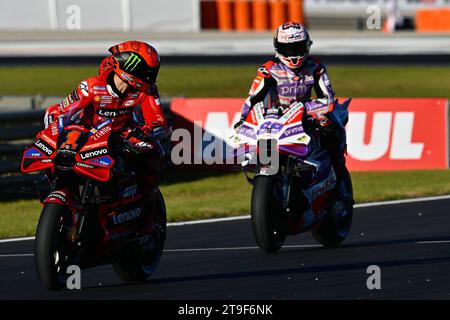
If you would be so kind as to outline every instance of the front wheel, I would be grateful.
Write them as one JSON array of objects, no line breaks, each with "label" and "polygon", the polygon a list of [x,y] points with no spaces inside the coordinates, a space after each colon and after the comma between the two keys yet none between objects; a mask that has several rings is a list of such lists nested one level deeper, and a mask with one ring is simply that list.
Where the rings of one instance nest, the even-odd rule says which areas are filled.
[{"label": "front wheel", "polygon": [[39,278],[46,288],[53,290],[62,289],[66,284],[67,275],[66,273],[69,263],[69,259],[67,243],[68,230],[64,223],[70,212],[67,207],[56,204],[45,204],[40,217],[37,228],[36,233],[34,254],[36,271]]},{"label": "front wheel", "polygon": [[159,264],[163,251],[166,234],[166,223],[167,225],[166,208],[165,203],[162,195],[159,190],[153,203],[153,209],[156,214],[155,230],[151,237],[152,241],[149,243],[141,243],[135,251],[123,255],[118,261],[113,264],[113,269],[120,278],[125,281],[144,281],[153,274]]},{"label": "front wheel", "polygon": [[253,233],[256,241],[261,250],[267,253],[272,253],[278,251],[282,246],[285,240],[287,232],[287,219],[284,217],[277,200],[274,195],[275,181],[273,177],[267,176],[256,176],[254,181],[251,204],[251,221]]},{"label": "front wheel", "polygon": [[336,247],[348,236],[352,222],[353,210],[353,191],[351,178],[347,169],[346,168],[342,180],[346,189],[347,197],[335,202],[328,217],[314,230],[312,232],[315,239],[321,244],[327,247]]}]

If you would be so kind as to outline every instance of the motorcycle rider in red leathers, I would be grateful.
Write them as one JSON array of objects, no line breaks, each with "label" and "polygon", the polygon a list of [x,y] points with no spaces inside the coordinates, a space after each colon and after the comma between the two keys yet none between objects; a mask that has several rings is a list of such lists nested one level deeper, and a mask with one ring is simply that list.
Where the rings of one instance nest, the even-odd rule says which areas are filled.
[{"label": "motorcycle rider in red leathers", "polygon": [[[308,115],[320,125],[322,134],[321,141],[324,148],[328,150],[339,184],[345,172],[345,160],[346,138],[344,126],[332,113],[335,106],[335,96],[325,66],[316,58],[309,56],[309,50],[312,43],[308,31],[303,25],[292,22],[286,22],[277,28],[274,40],[274,45],[276,52],[275,58],[263,64],[259,69],[251,87],[248,98],[243,105],[241,113],[241,119],[234,126],[237,133],[252,107],[263,100],[268,92],[275,89],[279,105],[288,106],[294,102],[303,102]],[[335,110],[343,115],[348,117],[348,110]],[[312,98],[312,89],[316,93],[316,98]]]},{"label": "motorcycle rider in red leathers", "polygon": [[[140,41],[127,41],[109,48],[109,51],[112,55],[103,59],[98,76],[92,77],[80,82],[77,88],[59,104],[50,106],[46,111],[44,121],[46,127],[61,115],[69,112],[73,114],[79,111],[84,123],[89,126],[94,126],[108,119],[114,119],[113,128],[139,157],[137,168],[140,185],[144,199],[151,200],[158,175],[158,169],[161,161],[162,151],[156,140],[167,138],[170,133],[165,116],[162,111],[156,81],[160,65],[160,59],[156,50],[148,44]],[[138,106],[140,106],[140,112],[136,113]]]}]

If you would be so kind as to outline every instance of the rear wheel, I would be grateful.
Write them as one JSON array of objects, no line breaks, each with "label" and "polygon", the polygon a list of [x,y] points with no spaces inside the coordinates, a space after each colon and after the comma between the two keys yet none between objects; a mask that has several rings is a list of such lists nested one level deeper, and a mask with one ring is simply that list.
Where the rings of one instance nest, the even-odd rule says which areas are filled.
[{"label": "rear wheel", "polygon": [[336,247],[348,236],[352,222],[353,210],[353,193],[351,177],[347,169],[345,169],[345,173],[343,177],[343,182],[348,196],[341,200],[335,202],[332,208],[332,212],[328,216],[317,228],[312,231],[314,238],[321,244],[328,247]]},{"label": "rear wheel", "polygon": [[137,249],[132,252],[129,252],[120,257],[118,261],[113,264],[113,269],[119,277],[125,281],[144,281],[153,274],[159,264],[163,251],[166,234],[166,222],[167,220],[165,203],[162,194],[158,191],[153,204],[156,215],[156,219],[155,230],[150,241],[139,245]]},{"label": "rear wheel", "polygon": [[278,201],[274,195],[275,181],[273,177],[267,176],[256,176],[254,181],[251,204],[251,221],[253,233],[256,241],[261,250],[267,253],[272,253],[278,251],[282,246],[285,240],[287,232],[287,219],[282,214]]},{"label": "rear wheel", "polygon": [[57,290],[63,288],[66,284],[66,280],[68,276],[66,273],[69,262],[69,256],[67,248],[68,230],[64,224],[65,219],[71,214],[67,207],[56,204],[45,204],[39,220],[36,233],[34,254],[35,262],[35,267],[39,278],[46,288],[53,290]]}]

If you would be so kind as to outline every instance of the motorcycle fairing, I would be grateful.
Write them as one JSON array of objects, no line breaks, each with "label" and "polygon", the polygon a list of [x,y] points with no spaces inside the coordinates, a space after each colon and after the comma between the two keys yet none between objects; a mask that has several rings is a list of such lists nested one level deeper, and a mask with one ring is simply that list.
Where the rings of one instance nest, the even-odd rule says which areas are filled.
[{"label": "motorcycle fairing", "polygon": [[109,154],[108,145],[108,139],[112,129],[112,120],[108,120],[101,123],[89,131],[89,136],[87,141],[75,157],[76,163],[73,169],[75,172],[103,182],[105,182],[109,180],[111,176],[111,169],[113,168],[115,161]]},{"label": "motorcycle fairing", "polygon": [[302,119],[304,108],[303,103],[297,103],[287,108],[283,114],[279,115],[277,109],[273,109],[278,113],[271,112],[272,109],[264,110],[264,102],[260,102],[253,107],[242,126],[238,134],[236,142],[240,145],[257,146],[259,140],[269,140],[273,139],[277,141],[277,151],[281,153],[292,154],[303,157],[307,155],[309,151],[308,145],[311,139],[304,131],[302,124]]},{"label": "motorcycle fairing", "polygon": [[53,173],[54,167],[53,160],[57,153],[56,150],[56,142],[58,138],[59,132],[57,124],[55,122],[43,130],[36,136],[36,139],[33,145],[25,150],[22,158],[21,167],[22,172],[26,173],[31,172],[40,171],[50,169]]},{"label": "motorcycle fairing", "polygon": [[45,204],[50,203],[62,205],[67,206],[72,208],[77,207],[81,207],[80,203],[71,197],[72,192],[67,189],[60,189],[52,192],[46,197],[42,203]]}]

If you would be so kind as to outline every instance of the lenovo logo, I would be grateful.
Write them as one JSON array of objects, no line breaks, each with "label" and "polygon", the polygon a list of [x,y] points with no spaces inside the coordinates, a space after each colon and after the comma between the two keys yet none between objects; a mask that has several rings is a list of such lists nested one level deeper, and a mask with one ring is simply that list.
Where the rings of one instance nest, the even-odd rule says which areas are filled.
[{"label": "lenovo logo", "polygon": [[112,110],[104,109],[99,109],[97,113],[102,116],[109,117],[116,117],[125,115],[131,113],[133,110],[133,108],[124,108],[122,109],[116,109]]},{"label": "lenovo logo", "polygon": [[81,159],[83,160],[95,157],[101,155],[109,153],[107,152],[109,151],[105,148],[101,148],[103,149],[99,149],[92,151],[81,153],[80,154]]},{"label": "lenovo logo", "polygon": [[38,148],[49,156],[53,153],[53,150],[47,145],[42,141],[41,140],[37,140],[35,143],[35,144]]},{"label": "lenovo logo", "polygon": [[137,219],[141,214],[141,207],[140,209],[139,207],[132,210],[120,213],[113,216],[113,224],[116,225],[124,223]]}]

